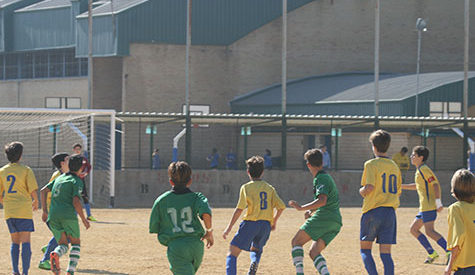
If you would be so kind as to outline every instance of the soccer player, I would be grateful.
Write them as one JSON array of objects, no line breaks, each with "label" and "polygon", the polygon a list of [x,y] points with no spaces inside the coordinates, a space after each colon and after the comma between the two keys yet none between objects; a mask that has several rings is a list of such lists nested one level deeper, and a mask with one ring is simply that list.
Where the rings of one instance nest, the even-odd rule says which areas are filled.
[{"label": "soccer player", "polygon": [[80,256],[80,231],[77,216],[78,214],[87,230],[90,226],[89,222],[85,217],[80,200],[83,186],[83,182],[79,177],[82,171],[83,160],[81,155],[72,155],[69,159],[69,172],[60,176],[56,179],[45,186],[41,189],[41,199],[42,205],[46,205],[46,201],[47,193],[51,191],[52,195],[50,208],[43,207],[43,213],[42,218],[48,225],[59,245],[54,250],[50,255],[50,259],[51,269],[55,275],[60,274],[60,257],[68,252],[68,242],[71,242],[71,249],[69,253],[69,263],[67,271],[67,275],[74,275]]},{"label": "soccer player", "polygon": [[443,207],[441,200],[441,194],[439,182],[432,170],[425,164],[429,155],[429,150],[423,146],[415,146],[410,156],[411,162],[416,168],[415,179],[415,183],[405,184],[402,185],[402,189],[409,190],[417,190],[419,201],[419,212],[411,226],[410,233],[416,238],[429,254],[424,263],[428,264],[433,263],[438,256],[437,252],[432,247],[425,236],[420,230],[422,226],[424,226],[426,234],[441,246],[447,254],[447,258],[449,256],[446,250],[447,243],[445,239],[435,230],[434,225],[438,212],[442,211]]},{"label": "soccer player", "polygon": [[456,275],[464,275],[475,274],[475,185],[475,178],[473,173],[465,169],[459,169],[453,176],[451,182],[451,189],[452,195],[458,200],[448,208],[448,222],[449,226],[448,237],[448,247],[451,252],[450,260],[445,270],[445,275],[450,275],[453,270]]},{"label": "soccer player", "polygon": [[88,220],[93,221],[97,221],[97,219],[91,215],[91,208],[89,203],[87,190],[86,187],[85,177],[89,174],[91,170],[91,166],[87,158],[83,153],[82,149],[82,145],[78,143],[77,143],[73,145],[73,153],[76,154],[81,155],[83,158],[82,169],[82,173],[79,174],[79,176],[83,182],[84,183],[84,187],[82,192],[82,196],[84,207],[86,211],[87,217]]},{"label": "soccer player", "polygon": [[[236,264],[237,258],[242,250],[250,251],[251,264],[250,269],[248,274],[256,274],[259,262],[265,245],[270,235],[270,231],[276,228],[277,221],[285,208],[285,205],[271,185],[261,179],[264,169],[264,159],[260,156],[253,156],[246,161],[247,173],[251,181],[241,186],[239,201],[231,219],[223,234],[224,240],[230,232],[233,226],[245,208],[247,207],[247,211],[241,223],[238,231],[231,242],[229,252],[226,259],[226,274],[236,274]],[[274,208],[278,209],[274,216]]]},{"label": "soccer player", "polygon": [[314,197],[313,201],[302,206],[292,199],[288,204],[299,211],[305,211],[305,217],[307,220],[300,228],[292,240],[292,256],[297,275],[303,275],[303,245],[311,240],[313,241],[309,253],[314,265],[320,274],[324,275],[329,273],[325,259],[321,254],[322,250],[332,241],[339,232],[342,225],[342,220],[339,208],[340,207],[338,191],[332,177],[323,170],[323,152],[318,149],[310,149],[304,155],[307,167],[314,178],[313,183]]},{"label": "soccer player", "polygon": [[[68,168],[69,161],[68,157],[70,156],[66,153],[58,153],[52,156],[52,163],[57,169],[52,175],[48,183],[52,182],[62,174],[69,172],[69,166]],[[51,270],[50,259],[50,254],[58,245],[53,235],[48,244],[42,248],[44,255],[38,266],[40,269]],[[46,202],[46,206],[41,206],[49,209],[51,202],[51,192],[48,192]]]},{"label": "soccer player", "polygon": [[[195,274],[201,264],[204,252],[204,244],[202,240],[206,239],[208,249],[214,244],[211,211],[206,197],[198,192],[192,192],[189,188],[192,182],[191,177],[192,171],[190,166],[185,161],[177,161],[170,164],[168,168],[169,181],[173,189],[166,192],[159,196],[154,203],[150,217],[149,232],[153,234],[157,234],[158,240],[161,244],[168,247],[167,252],[167,256],[170,264],[170,268],[173,274]],[[203,220],[206,230],[204,230],[198,216]]]},{"label": "soccer player", "polygon": [[13,272],[14,275],[20,275],[19,266],[20,245],[21,243],[21,256],[22,260],[23,274],[28,275],[31,258],[31,249],[30,240],[31,232],[34,232],[34,226],[32,214],[32,210],[38,210],[37,182],[32,170],[27,166],[20,164],[23,151],[23,144],[20,142],[12,142],[4,147],[5,153],[10,163],[0,168],[0,196],[4,209],[4,214],[11,237],[12,242],[11,247],[11,257]]},{"label": "soccer player", "polygon": [[395,210],[400,204],[399,198],[401,193],[401,186],[402,182],[400,169],[387,155],[387,151],[390,145],[391,137],[389,133],[383,130],[377,130],[372,133],[369,138],[375,158],[365,162],[359,193],[364,199],[363,201],[360,234],[360,252],[366,269],[369,275],[377,274],[375,263],[371,253],[372,245],[375,239],[380,245],[380,256],[384,266],[385,275],[394,274],[394,264],[391,255],[391,245],[396,243],[396,215]]}]

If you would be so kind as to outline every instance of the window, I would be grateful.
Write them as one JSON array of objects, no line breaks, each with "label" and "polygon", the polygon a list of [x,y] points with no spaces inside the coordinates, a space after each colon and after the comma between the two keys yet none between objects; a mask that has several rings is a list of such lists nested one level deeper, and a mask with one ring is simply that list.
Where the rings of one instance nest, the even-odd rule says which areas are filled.
[{"label": "window", "polygon": [[18,67],[17,54],[9,54],[5,56],[5,79],[17,79],[18,77]]},{"label": "window", "polygon": [[46,98],[45,99],[45,107],[48,108],[69,109],[80,109],[81,107],[81,98],[77,97],[48,97]]},{"label": "window", "polygon": [[65,76],[78,76],[80,68],[79,67],[79,59],[75,58],[75,55],[74,50],[67,50],[65,53]]},{"label": "window", "polygon": [[35,77],[38,78],[48,77],[48,53],[46,52],[38,52],[36,53],[35,54],[34,67],[35,73]]},{"label": "window", "polygon": [[461,116],[461,111],[462,107],[460,102],[430,102],[430,116],[445,117],[457,117]]},{"label": "window", "polygon": [[64,61],[63,57],[64,57],[62,52],[55,52],[49,54],[49,77],[61,77],[65,74],[63,70],[64,66],[63,61]]},{"label": "window", "polygon": [[0,80],[3,80],[4,78],[4,60],[5,56],[4,55],[0,55]]},{"label": "window", "polygon": [[31,53],[25,53],[20,55],[21,60],[20,66],[21,78],[33,78],[33,67],[34,69],[33,62],[33,54]]}]

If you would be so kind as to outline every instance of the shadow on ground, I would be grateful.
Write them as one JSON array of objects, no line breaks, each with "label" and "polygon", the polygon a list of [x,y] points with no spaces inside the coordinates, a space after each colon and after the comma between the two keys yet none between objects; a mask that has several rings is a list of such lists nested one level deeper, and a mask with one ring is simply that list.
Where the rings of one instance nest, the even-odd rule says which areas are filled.
[{"label": "shadow on ground", "polygon": [[112,272],[104,270],[92,269],[79,269],[74,273],[83,274],[99,274],[116,275],[130,275],[127,273],[122,273]]}]

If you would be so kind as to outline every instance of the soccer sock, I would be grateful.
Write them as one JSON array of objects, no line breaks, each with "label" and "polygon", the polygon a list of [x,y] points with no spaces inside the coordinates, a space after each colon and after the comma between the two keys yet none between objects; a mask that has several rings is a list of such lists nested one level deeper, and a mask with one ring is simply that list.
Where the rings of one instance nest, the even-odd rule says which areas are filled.
[{"label": "soccer sock", "polygon": [[63,256],[68,250],[68,246],[63,244],[61,244],[57,246],[54,250],[54,252],[58,254],[59,257]]},{"label": "soccer sock", "polygon": [[385,254],[381,253],[380,256],[384,266],[384,275],[394,275],[394,263],[392,259],[391,254]]},{"label": "soccer sock", "polygon": [[29,270],[32,252],[31,251],[31,247],[30,243],[22,243],[22,249],[21,254],[22,260],[23,274],[28,275],[28,270]]},{"label": "soccer sock", "polygon": [[313,260],[314,265],[318,271],[321,275],[328,275],[330,274],[327,267],[326,261],[322,255],[320,254]]},{"label": "soccer sock", "polygon": [[296,269],[296,273],[297,275],[301,275],[304,274],[303,265],[303,253],[304,255],[303,247],[301,246],[294,246],[292,249],[292,255],[293,263]]},{"label": "soccer sock", "polygon": [[18,264],[19,266],[19,254],[20,250],[19,248],[19,244],[12,243],[11,246],[11,256],[13,271],[15,273],[19,273]]},{"label": "soccer sock", "polygon": [[368,275],[376,275],[378,274],[376,268],[374,260],[371,253],[371,249],[361,249],[360,252],[366,269],[368,273]]},{"label": "soccer sock", "polygon": [[444,251],[447,251],[447,243],[446,241],[442,236],[437,242],[438,245],[444,249]]},{"label": "soccer sock", "polygon": [[252,263],[254,263],[259,264],[262,253],[262,250],[256,251],[251,250],[250,253],[251,264]]},{"label": "soccer sock", "polygon": [[69,265],[67,271],[72,275],[74,275],[78,261],[80,257],[80,245],[72,245],[71,247],[70,254],[69,258],[70,256]]},{"label": "soccer sock", "polygon": [[236,257],[232,255],[228,255],[226,259],[226,274],[229,275],[236,275],[236,262],[237,258]]},{"label": "soccer sock", "polygon": [[428,254],[432,254],[434,251],[434,250],[427,239],[425,235],[421,233],[418,238],[417,238],[421,245],[425,248],[428,253]]},{"label": "soccer sock", "polygon": [[58,245],[55,238],[53,236],[52,238],[49,242],[47,246],[47,248],[44,254],[44,256],[42,260],[40,261],[49,261],[50,257],[50,254]]},{"label": "soccer sock", "polygon": [[91,215],[91,211],[90,204],[88,203],[84,203],[84,207],[86,211],[87,215],[87,217],[90,217]]}]

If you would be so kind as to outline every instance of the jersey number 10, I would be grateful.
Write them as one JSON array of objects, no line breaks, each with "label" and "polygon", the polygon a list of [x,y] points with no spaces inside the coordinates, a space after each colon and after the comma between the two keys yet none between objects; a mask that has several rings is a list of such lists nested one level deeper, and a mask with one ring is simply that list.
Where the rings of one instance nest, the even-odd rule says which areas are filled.
[{"label": "jersey number 10", "polygon": [[392,194],[396,194],[397,192],[397,176],[393,174],[389,175],[389,180],[387,181],[386,173],[385,173],[381,175],[382,179],[382,189],[383,193],[386,193],[386,184],[388,181],[388,192]]}]

